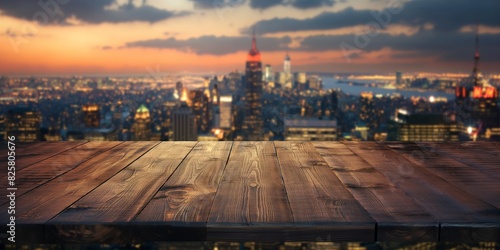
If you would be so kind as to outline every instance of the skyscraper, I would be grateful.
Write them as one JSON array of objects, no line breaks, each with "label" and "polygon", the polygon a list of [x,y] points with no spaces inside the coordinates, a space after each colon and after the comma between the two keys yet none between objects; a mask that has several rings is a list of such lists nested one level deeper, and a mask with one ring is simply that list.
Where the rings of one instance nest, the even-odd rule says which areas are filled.
[{"label": "skyscraper", "polygon": [[197,130],[195,124],[195,116],[192,112],[190,108],[185,104],[187,103],[182,103],[180,107],[175,108],[172,113],[172,118],[173,140],[176,141],[195,141],[197,138]]},{"label": "skyscraper", "polygon": [[403,76],[402,72],[396,72],[396,86],[401,87],[399,86],[403,85]]},{"label": "skyscraper", "polygon": [[82,106],[83,120],[84,123],[86,128],[98,128],[100,125],[100,110],[99,106],[95,104],[90,104],[92,105],[84,105]]},{"label": "skyscraper", "polygon": [[233,99],[232,96],[221,96],[220,101],[220,116],[219,118],[220,120],[218,124],[220,129],[221,128],[226,129],[231,129],[232,125],[232,103]]},{"label": "skyscraper", "polygon": [[287,51],[287,53],[284,60],[284,81],[283,85],[288,88],[292,88],[293,86],[293,77],[291,69],[291,59],[288,53]]},{"label": "skyscraper", "polygon": [[134,118],[133,130],[135,138],[135,140],[140,141],[146,141],[150,140],[151,132],[151,120],[150,113],[148,109],[145,105],[141,105],[137,110],[135,115]]},{"label": "skyscraper", "polygon": [[270,82],[273,81],[273,74],[271,65],[267,64],[265,67],[264,81]]},{"label": "skyscraper", "polygon": [[263,90],[262,85],[262,71],[261,54],[257,48],[255,34],[254,32],[252,43],[252,47],[248,54],[246,65],[245,100],[246,98],[245,109],[244,130],[245,140],[261,140],[261,132],[263,127],[262,112],[262,94]]},{"label": "skyscraper", "polygon": [[288,75],[291,75],[291,59],[288,53],[287,51],[287,53],[284,60],[284,73]]},{"label": "skyscraper", "polygon": [[470,77],[464,80],[462,84],[456,88],[456,119],[459,125],[462,135],[462,139],[487,139],[486,132],[500,127],[499,120],[499,109],[497,105],[499,96],[497,88],[489,84],[487,80],[484,79],[479,69],[480,54],[479,51],[479,37],[477,31],[476,36],[476,43],[474,59],[474,66],[473,71]]},{"label": "skyscraper", "polygon": [[22,142],[39,141],[41,138],[40,133],[40,129],[41,117],[40,113],[33,110],[29,108],[22,108],[18,107],[20,108],[15,108],[7,112],[5,128],[6,132],[6,137],[11,136],[15,136],[16,141]]}]

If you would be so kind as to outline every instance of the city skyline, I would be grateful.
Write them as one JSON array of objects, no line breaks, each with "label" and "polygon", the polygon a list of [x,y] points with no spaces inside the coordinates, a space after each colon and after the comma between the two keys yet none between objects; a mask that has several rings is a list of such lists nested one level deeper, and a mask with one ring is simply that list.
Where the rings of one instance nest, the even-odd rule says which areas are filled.
[{"label": "city skyline", "polygon": [[330,1],[326,0],[310,1],[275,1],[237,0],[225,1],[179,0],[162,3],[158,1],[127,1],[111,0],[95,2],[76,0],[49,0],[31,3],[9,2],[0,5],[0,33],[0,53],[4,55],[0,61],[0,75],[147,74],[149,70],[158,73],[192,73],[243,71],[245,66],[243,62],[250,44],[251,30],[255,28],[262,56],[262,63],[271,65],[273,69],[281,69],[284,56],[289,52],[293,62],[293,71],[316,72],[352,72],[385,73],[398,71],[413,72],[470,72],[471,60],[474,50],[474,27],[478,24],[480,36],[481,68],[486,73],[498,73],[500,69],[500,48],[495,45],[500,43],[500,19],[495,18],[495,11],[500,5],[494,1],[456,1],[444,0],[437,3],[426,0],[400,1]]}]

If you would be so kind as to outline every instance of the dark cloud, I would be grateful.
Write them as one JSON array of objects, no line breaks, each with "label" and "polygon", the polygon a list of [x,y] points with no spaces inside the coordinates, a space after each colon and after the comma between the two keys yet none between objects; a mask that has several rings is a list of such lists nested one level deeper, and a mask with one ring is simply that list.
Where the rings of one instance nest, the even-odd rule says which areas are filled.
[{"label": "dark cloud", "polygon": [[[462,33],[426,31],[410,35],[401,35],[393,36],[388,34],[368,35],[320,35],[304,37],[299,47],[289,48],[292,39],[288,36],[280,38],[261,37],[257,39],[258,46],[261,51],[282,51],[287,50],[309,52],[336,51],[344,51],[349,54],[351,59],[359,57],[363,54],[387,48],[403,52],[395,55],[393,58],[434,57],[440,61],[456,62],[461,61],[471,61],[474,53],[475,34],[471,33]],[[251,39],[247,37],[225,37],[203,36],[184,40],[178,40],[174,38],[139,41],[127,43],[125,47],[139,47],[165,49],[173,49],[181,51],[187,51],[199,54],[222,55],[249,50]],[[490,34],[485,34],[480,36],[480,47],[482,54],[482,60],[500,62],[500,45],[500,35]]]},{"label": "dark cloud", "polygon": [[[367,35],[334,35],[312,36],[304,38],[298,50],[307,51],[343,50],[349,53],[358,54],[368,52],[377,51],[386,48],[406,52],[407,58],[413,58],[421,56],[431,56],[443,61],[471,61],[474,53],[475,34],[471,33],[462,33],[427,31],[411,35],[403,35],[393,36],[386,34],[381,34],[371,37]],[[490,34],[485,34],[480,36],[480,48],[483,60],[488,61],[500,61],[500,45],[500,35]],[[398,57],[405,57],[403,54]]]},{"label": "dark cloud", "polygon": [[75,17],[87,23],[101,23],[106,22],[115,23],[136,21],[155,22],[181,15],[185,15],[187,13],[177,13],[160,9],[146,5],[134,6],[130,0],[128,4],[120,5],[117,9],[106,9],[106,7],[115,4],[115,0],[101,0],[97,1],[79,0],[49,0],[45,1],[41,1],[4,1],[0,7],[0,11],[5,15],[28,20],[32,20],[44,24],[66,24],[66,20],[71,17]]},{"label": "dark cloud", "polygon": [[288,5],[292,6],[296,8],[305,9],[315,8],[327,6],[332,6],[335,2],[335,0],[250,0],[250,5],[252,8],[259,9],[265,9],[279,5]]},{"label": "dark cloud", "polygon": [[[368,10],[356,10],[348,8],[338,12],[325,12],[312,18],[305,19],[283,18],[276,18],[269,20],[262,20],[253,25],[259,32],[264,34],[282,32],[304,31],[311,30],[328,30],[359,25],[364,25],[370,22],[378,22],[383,29],[387,24],[405,24],[413,26],[422,26],[426,24],[433,24],[436,30],[441,31],[456,31],[467,25],[473,25],[477,23],[490,26],[500,26],[500,18],[498,18],[498,12],[500,9],[500,1],[490,0],[441,0],[437,1],[431,0],[414,0],[405,3],[404,5],[398,6],[398,1],[391,1],[392,4],[381,12]],[[247,33],[253,27],[242,29],[242,33]],[[319,1],[310,1],[314,6],[313,2],[321,2]]]},{"label": "dark cloud", "polygon": [[282,32],[304,31],[309,30],[327,30],[367,23],[374,20],[369,10],[357,11],[352,8],[347,8],[342,11],[334,13],[328,12],[324,12],[312,18],[305,19],[283,18],[275,18],[273,19],[260,21],[251,27],[243,29],[241,32],[248,35],[254,26],[260,33],[264,34]]},{"label": "dark cloud", "polygon": [[[336,0],[249,0],[250,6],[252,8],[261,10],[280,5],[291,6],[296,8],[305,9],[316,8],[326,6],[333,6]],[[217,8],[236,7],[244,4],[247,0],[189,0],[194,2],[194,7],[200,9]]]},{"label": "dark cloud", "polygon": [[246,0],[191,0],[194,4],[194,8],[199,9],[222,8],[233,7],[235,7],[240,6],[246,2]]},{"label": "dark cloud", "polygon": [[[182,51],[187,51],[200,54],[224,55],[242,51],[248,51],[251,47],[251,37],[228,37],[224,36],[220,37],[212,36],[201,36],[203,37],[193,38],[185,40],[179,40],[174,38],[162,39],[156,39],[131,42],[126,44],[126,47],[139,47],[165,49],[174,49]],[[260,51],[274,51],[286,49],[288,45],[291,41],[290,37],[284,37],[282,38],[258,38],[257,45]]]},{"label": "dark cloud", "polygon": [[276,6],[281,4],[285,1],[281,0],[250,0],[250,6],[255,9],[265,9]]},{"label": "dark cloud", "polygon": [[316,8],[326,6],[334,6],[332,5],[336,2],[332,0],[294,0],[296,1],[292,1],[291,5],[297,8],[303,9]]}]

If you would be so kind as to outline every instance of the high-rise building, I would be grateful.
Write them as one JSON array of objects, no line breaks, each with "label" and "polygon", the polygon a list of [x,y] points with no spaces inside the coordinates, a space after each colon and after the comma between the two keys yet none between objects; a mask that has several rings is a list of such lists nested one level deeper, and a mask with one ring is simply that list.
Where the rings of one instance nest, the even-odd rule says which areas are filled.
[{"label": "high-rise building", "polygon": [[403,83],[403,76],[402,72],[396,72],[396,86],[398,86],[398,87],[403,85],[404,81]]},{"label": "high-rise building", "polygon": [[204,133],[208,133],[210,129],[212,104],[211,99],[209,95],[209,90],[205,91],[202,89],[195,90],[189,90],[189,96],[187,101],[187,105],[191,107],[195,116],[195,126],[197,129],[198,133],[202,134]]},{"label": "high-rise building", "polygon": [[219,111],[220,109],[220,114],[219,119],[220,119],[218,128],[227,129],[231,129],[232,125],[232,100],[233,102],[232,96],[221,96],[220,101],[220,106]]},{"label": "high-rise building", "polygon": [[317,76],[310,76],[312,77],[308,77],[307,81],[309,89],[316,90],[321,90],[322,88],[322,79]]},{"label": "high-rise building", "polygon": [[263,126],[262,113],[262,94],[263,90],[262,81],[262,73],[261,54],[257,48],[255,34],[254,32],[252,43],[252,47],[248,54],[246,65],[245,86],[245,102],[244,137],[245,140],[259,141],[262,138],[261,134]]},{"label": "high-rise building", "polygon": [[174,92],[174,96],[176,99],[180,99],[184,91],[184,87],[182,81],[181,83],[180,81],[176,83],[176,86]]},{"label": "high-rise building", "polygon": [[161,133],[160,140],[163,141],[169,141],[173,140],[172,119],[172,115],[173,111],[177,106],[178,108],[178,101],[174,100],[167,100],[163,105],[162,114]]},{"label": "high-rise building", "polygon": [[370,130],[372,130],[378,127],[377,124],[377,115],[375,109],[373,93],[369,92],[362,92],[360,95],[360,106],[359,117],[361,121],[365,123]]},{"label": "high-rise building", "polygon": [[293,76],[291,68],[291,59],[288,53],[287,51],[287,53],[284,60],[284,72],[283,70],[284,75],[279,77],[283,77],[284,78],[283,81],[282,86],[289,89],[294,87],[294,83]]},{"label": "high-rise building", "polygon": [[295,78],[297,83],[297,88],[301,91],[303,91],[307,89],[307,74],[303,72],[298,72],[300,73],[297,73]]},{"label": "high-rise building", "polygon": [[198,135],[195,122],[195,116],[192,112],[190,108],[185,104],[187,103],[182,103],[180,107],[175,108],[172,113],[172,118],[173,140],[176,141],[196,141]]},{"label": "high-rise building", "polygon": [[399,111],[395,118],[395,127],[397,136],[396,141],[427,141],[442,142],[459,141],[459,130],[457,124],[452,121],[446,120],[442,114],[423,113],[419,114],[410,114],[405,111]]},{"label": "high-rise building", "polygon": [[273,74],[271,65],[267,64],[265,67],[264,81],[270,82],[274,80],[273,78]]},{"label": "high-rise building", "polygon": [[83,121],[86,128],[98,128],[100,125],[100,119],[101,119],[99,106],[96,104],[90,104],[88,105],[83,105],[82,107]]},{"label": "high-rise building", "polygon": [[285,129],[284,135],[286,141],[334,141],[338,139],[338,131],[339,131],[336,120],[320,120],[316,118],[303,118],[301,119],[285,119],[284,123]]},{"label": "high-rise building", "polygon": [[137,110],[134,117],[134,121],[132,129],[134,133],[135,139],[137,141],[147,141],[151,139],[151,119],[149,110],[145,105],[141,105]]},{"label": "high-rise building", "polygon": [[288,53],[287,51],[287,53],[284,60],[284,73],[287,75],[291,75],[292,71],[291,70],[291,59]]},{"label": "high-rise building", "polygon": [[19,107],[10,110],[7,112],[5,126],[5,132],[6,138],[10,136],[15,136],[16,141],[22,142],[41,141],[40,123],[41,125],[41,117],[40,113],[29,108],[23,108]]},{"label": "high-rise building", "polygon": [[479,62],[480,58],[479,47],[479,37],[476,33],[476,45],[474,59],[474,67],[471,76],[463,81],[461,85],[456,88],[456,119],[459,125],[462,135],[462,139],[467,140],[474,139],[485,140],[489,139],[486,132],[500,127],[500,115],[498,104],[499,96],[498,89],[495,87],[490,85],[487,80],[484,79],[479,69]]}]

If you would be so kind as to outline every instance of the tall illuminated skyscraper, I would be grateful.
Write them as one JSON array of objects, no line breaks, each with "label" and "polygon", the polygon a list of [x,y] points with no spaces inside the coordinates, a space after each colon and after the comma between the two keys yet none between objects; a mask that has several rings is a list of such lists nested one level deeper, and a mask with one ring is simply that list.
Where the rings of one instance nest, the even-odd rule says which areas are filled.
[{"label": "tall illuminated skyscraper", "polygon": [[220,101],[220,114],[218,126],[220,128],[227,129],[231,129],[232,125],[232,104],[233,100],[232,96],[221,96]]},{"label": "tall illuminated skyscraper", "polygon": [[459,125],[462,135],[462,139],[489,139],[488,131],[495,130],[500,127],[499,121],[500,115],[498,104],[499,93],[497,88],[490,85],[486,79],[484,79],[479,69],[479,62],[480,58],[479,47],[479,37],[477,31],[476,36],[476,45],[474,59],[474,66],[472,75],[456,88],[456,119]]},{"label": "tall illuminated skyscraper", "polygon": [[148,141],[150,140],[151,132],[151,119],[149,110],[145,105],[141,105],[137,110],[134,117],[133,131],[135,136],[135,140],[138,141]]},{"label": "tall illuminated skyscraper", "polygon": [[254,33],[252,43],[252,47],[248,54],[246,65],[245,100],[246,98],[245,108],[244,131],[245,136],[244,137],[245,140],[254,140],[256,141],[261,140],[261,134],[263,126],[262,113],[262,94],[263,90],[262,81],[262,70],[261,55],[256,44],[255,31]]},{"label": "tall illuminated skyscraper", "polygon": [[284,60],[284,81],[283,85],[287,88],[293,88],[294,81],[293,78],[291,67],[291,59],[288,53],[287,51],[287,53]]},{"label": "tall illuminated skyscraper", "polygon": [[271,82],[269,81],[273,81],[273,74],[271,65],[267,64],[265,67],[264,81]]},{"label": "tall illuminated skyscraper", "polygon": [[288,75],[291,75],[291,59],[288,53],[287,51],[287,53],[284,60],[284,73]]}]

